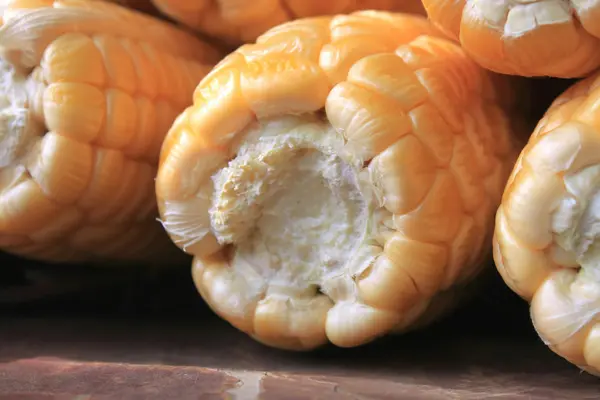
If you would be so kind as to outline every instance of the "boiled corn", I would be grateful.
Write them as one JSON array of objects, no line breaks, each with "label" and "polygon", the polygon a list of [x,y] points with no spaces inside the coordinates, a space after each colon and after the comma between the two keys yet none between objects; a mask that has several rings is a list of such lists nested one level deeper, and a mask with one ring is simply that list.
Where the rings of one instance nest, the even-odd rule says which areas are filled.
[{"label": "boiled corn", "polygon": [[600,72],[575,84],[558,97],[538,124],[527,145],[521,153],[506,187],[502,202],[497,212],[494,240],[494,257],[499,271],[508,285],[523,298],[531,303],[531,316],[537,332],[551,349],[574,364],[596,375],[600,375],[600,325],[597,318],[600,301],[600,276],[598,272],[598,245],[600,169],[600,113],[598,106],[600,99]]},{"label": "boiled corn", "polygon": [[177,245],[194,256],[193,276],[198,290],[210,306],[223,318],[264,344],[287,349],[310,349],[330,341],[339,347],[357,346],[392,331],[405,331],[447,309],[456,292],[479,272],[484,258],[490,255],[494,212],[518,151],[511,138],[512,126],[506,113],[515,96],[508,82],[479,68],[452,42],[442,39],[424,17],[365,10],[347,15],[301,19],[275,27],[259,37],[256,44],[244,45],[221,61],[196,88],[193,104],[178,117],[163,144],[156,188],[163,225]]},{"label": "boiled corn", "polygon": [[0,248],[12,253],[46,261],[80,262],[110,260],[128,262],[175,261],[181,252],[172,245],[156,220],[157,208],[154,193],[154,180],[161,143],[175,117],[190,104],[194,87],[220,56],[217,50],[165,23],[110,3],[78,0],[14,0],[5,7],[0,32],[1,59],[0,162]]},{"label": "boiled corn", "polygon": [[501,73],[532,77],[537,76],[548,76],[562,78],[578,78],[589,74],[600,66],[600,3],[551,0],[542,1],[476,0],[451,1],[447,0],[422,0],[430,20],[450,37],[460,42],[465,51],[477,62],[485,68]]},{"label": "boiled corn", "polygon": [[268,29],[284,22],[300,18],[336,14],[368,9],[410,12],[425,15],[421,0],[260,0],[256,1],[236,0],[152,0],[156,7],[166,15],[198,31],[219,39],[230,45],[237,45],[255,41],[257,37]]}]

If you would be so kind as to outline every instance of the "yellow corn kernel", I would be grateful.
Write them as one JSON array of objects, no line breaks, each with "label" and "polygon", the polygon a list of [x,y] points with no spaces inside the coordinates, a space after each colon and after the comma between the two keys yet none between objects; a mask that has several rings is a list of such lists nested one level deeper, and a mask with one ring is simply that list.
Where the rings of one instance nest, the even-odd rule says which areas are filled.
[{"label": "yellow corn kernel", "polygon": [[498,269],[508,286],[530,304],[532,319],[538,334],[553,351],[584,370],[600,377],[600,348],[598,315],[600,311],[600,286],[598,229],[600,216],[600,73],[596,73],[586,79],[579,81],[557,97],[538,124],[527,145],[522,151],[507,183],[502,203],[497,211],[494,241],[494,258]]},{"label": "yellow corn kernel", "polygon": [[230,45],[237,45],[247,42],[252,42],[269,29],[289,21],[301,18],[339,14],[362,10],[376,10],[399,11],[424,15],[425,12],[420,0],[251,0],[151,0],[157,9],[173,19],[182,23],[195,30],[220,40]]},{"label": "yellow corn kernel", "polygon": [[178,114],[190,104],[195,85],[219,59],[220,51],[166,23],[107,2],[72,0],[13,0],[5,8],[0,29],[0,61],[2,94],[0,102],[0,242],[4,251],[45,261],[102,262],[171,262],[181,257],[156,219],[158,211],[154,194],[154,182],[162,141]]},{"label": "yellow corn kernel", "polygon": [[421,326],[446,312],[467,291],[463,285],[476,278],[486,256],[490,258],[494,213],[519,148],[512,138],[518,116],[507,118],[516,97],[512,81],[491,74],[475,65],[457,45],[440,37],[422,16],[368,11],[327,17],[302,19],[276,27],[259,37],[256,44],[243,46],[224,59],[196,87],[193,104],[177,117],[163,145],[156,190],[163,225],[175,243],[194,258],[193,277],[200,294],[220,316],[264,344],[289,349],[310,349],[330,341],[342,347],[357,346],[385,334]]}]

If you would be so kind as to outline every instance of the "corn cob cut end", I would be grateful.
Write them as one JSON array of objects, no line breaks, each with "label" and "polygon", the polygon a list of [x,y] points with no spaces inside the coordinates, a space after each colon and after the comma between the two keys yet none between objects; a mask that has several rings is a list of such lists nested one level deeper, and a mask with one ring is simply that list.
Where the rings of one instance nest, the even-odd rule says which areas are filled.
[{"label": "corn cob cut end", "polygon": [[0,248],[10,253],[50,262],[109,262],[114,265],[138,263],[182,264],[188,259],[168,238],[157,219],[158,212],[154,194],[154,180],[162,141],[174,119],[189,103],[195,86],[213,64],[218,51],[170,25],[110,3],[75,0],[33,2],[16,0],[5,7],[0,30],[0,159]]},{"label": "corn cob cut end", "polygon": [[600,98],[600,74],[596,74],[573,85],[555,100],[537,126],[527,145],[520,155],[507,185],[503,200],[497,212],[494,240],[494,257],[497,267],[508,286],[531,304],[531,317],[538,334],[553,351],[588,372],[600,376],[600,325],[597,320],[600,309],[599,233],[600,208],[600,123],[597,105]]},{"label": "corn cob cut end", "polygon": [[259,0],[252,2],[246,2],[242,1],[222,3],[206,0],[152,0],[153,4],[167,16],[197,31],[219,40],[231,46],[238,46],[244,43],[254,42],[261,34],[271,28],[296,19],[344,14],[359,10],[369,10],[392,11],[426,15],[420,0],[360,0],[356,1],[338,0]]},{"label": "corn cob cut end", "polygon": [[178,117],[164,142],[156,189],[163,224],[175,243],[194,257],[193,277],[200,294],[218,314],[262,343],[291,350],[308,350],[329,342],[342,347],[358,346],[393,331],[406,331],[417,321],[427,322],[426,313],[444,314],[435,299],[475,277],[488,253],[486,241],[491,239],[493,216],[516,153],[510,138],[511,128],[489,74],[472,63],[456,45],[440,37],[423,17],[369,11],[324,18],[302,19],[276,27],[259,37],[256,44],[243,46],[223,60],[196,88],[193,105]]},{"label": "corn cob cut end", "polygon": [[424,0],[423,4],[431,21],[453,39],[459,40],[466,52],[483,67],[500,73],[533,77],[579,78],[587,76],[600,66],[600,5],[588,2],[568,1],[530,1],[520,2],[488,0],[464,0],[455,2],[444,0]]}]

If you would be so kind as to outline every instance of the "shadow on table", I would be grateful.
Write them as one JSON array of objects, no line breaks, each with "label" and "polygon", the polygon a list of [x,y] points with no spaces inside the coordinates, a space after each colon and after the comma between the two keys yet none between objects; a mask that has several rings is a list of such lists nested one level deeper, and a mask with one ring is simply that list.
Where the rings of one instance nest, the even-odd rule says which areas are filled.
[{"label": "shadow on table", "polygon": [[577,369],[554,354],[543,345],[533,330],[529,318],[527,305],[509,290],[495,274],[482,294],[450,316],[424,330],[400,336],[386,337],[368,345],[352,349],[342,349],[331,346],[311,353],[293,353],[280,351],[260,345],[213,314],[202,302],[191,282],[189,268],[182,268],[138,282],[134,286],[130,283],[87,294],[70,295],[5,307],[0,318],[0,362],[7,363],[27,359],[57,359],[73,361],[182,366],[232,370],[268,371],[281,374],[356,377],[391,381],[411,379],[417,384],[428,384],[435,376],[435,385],[457,386],[457,382],[479,382],[483,391],[489,385],[533,388],[560,387],[566,390],[576,385],[596,383],[595,379],[579,373]]}]

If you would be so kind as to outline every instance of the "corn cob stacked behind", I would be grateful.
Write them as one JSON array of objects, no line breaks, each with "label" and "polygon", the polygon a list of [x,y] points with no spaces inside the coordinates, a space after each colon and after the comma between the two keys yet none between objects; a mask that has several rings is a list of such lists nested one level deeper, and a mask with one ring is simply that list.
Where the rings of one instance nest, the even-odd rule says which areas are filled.
[{"label": "corn cob stacked behind", "polygon": [[161,18],[165,18],[153,4],[151,0],[90,0],[93,1],[103,1],[115,3],[127,8],[134,10],[140,11],[147,14]]},{"label": "corn cob stacked behind", "polygon": [[181,254],[169,241],[156,218],[157,209],[153,191],[157,162],[162,141],[175,117],[190,103],[190,97],[196,84],[220,57],[218,51],[195,38],[165,23],[112,4],[98,1],[65,0],[61,1],[41,0],[34,1],[17,0],[9,3],[4,11],[0,35],[3,96],[2,101],[0,141],[0,247],[12,253],[49,261],[97,261],[174,262],[181,259]]},{"label": "corn cob stacked behind", "polygon": [[260,35],[269,29],[285,22],[301,18],[348,13],[353,11],[371,9],[409,12],[419,14],[425,14],[421,0],[259,0],[255,1],[231,0],[152,0],[156,7],[166,15],[198,31],[220,40],[230,45],[235,46],[254,41]]},{"label": "corn cob stacked behind", "polygon": [[548,76],[562,78],[577,78],[587,76],[600,66],[600,3],[592,2],[562,1],[554,1],[464,0],[459,1],[441,0],[422,0],[429,19],[450,37],[460,42],[464,49],[474,60],[487,69],[501,73],[533,77],[538,76]]},{"label": "corn cob stacked behind", "polygon": [[530,303],[532,320],[540,336],[556,353],[593,374],[600,375],[600,329],[595,322],[600,308],[600,278],[596,272],[597,200],[598,179],[596,153],[600,133],[597,110],[600,76],[600,6],[596,3],[543,1],[524,2],[467,0],[458,2],[442,0],[422,0],[431,21],[449,37],[460,42],[465,51],[481,66],[496,72],[527,77],[584,78],[556,98],[537,125],[526,146],[521,153],[505,188],[502,202],[497,212],[494,239],[494,257],[498,270],[509,287]]},{"label": "corn cob stacked behind", "polygon": [[157,196],[164,225],[176,244],[195,257],[193,277],[202,296],[218,314],[259,341],[278,347],[297,350],[314,348],[328,341],[342,347],[357,346],[394,330],[403,331],[451,306],[439,299],[449,299],[478,274],[484,258],[489,255],[494,213],[516,154],[508,111],[515,97],[509,81],[478,68],[454,43],[436,37],[438,33],[423,17],[372,11],[327,17],[301,19],[275,27],[225,58],[196,88],[193,105],[178,117],[164,143],[157,180]]}]

